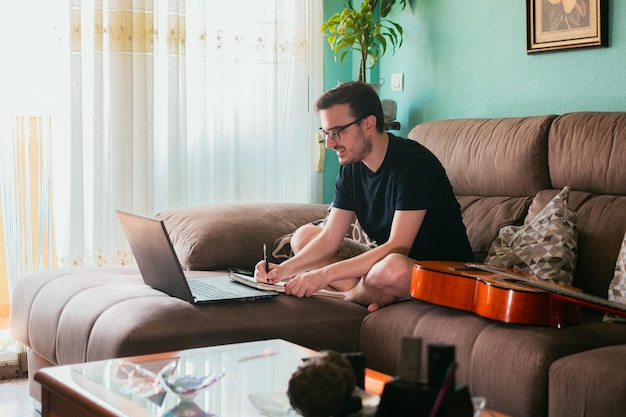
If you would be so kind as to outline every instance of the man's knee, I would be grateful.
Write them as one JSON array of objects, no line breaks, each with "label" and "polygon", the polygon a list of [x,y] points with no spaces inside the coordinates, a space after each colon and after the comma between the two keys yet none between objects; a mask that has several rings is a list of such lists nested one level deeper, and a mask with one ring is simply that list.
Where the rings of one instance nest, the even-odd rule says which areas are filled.
[{"label": "man's knee", "polygon": [[408,282],[410,282],[412,270],[412,261],[404,255],[393,253],[388,255],[372,267],[367,275],[367,280],[374,287],[378,287],[383,288],[394,284],[404,285]]},{"label": "man's knee", "polygon": [[322,231],[321,227],[310,224],[305,224],[297,229],[294,233],[292,237],[290,242],[292,250],[294,254],[300,251],[318,235]]},{"label": "man's knee", "polygon": [[405,273],[407,268],[407,264],[408,258],[400,254],[395,253],[391,253],[386,256],[372,267],[372,271],[374,271],[379,275],[383,274],[390,275],[396,275]]}]

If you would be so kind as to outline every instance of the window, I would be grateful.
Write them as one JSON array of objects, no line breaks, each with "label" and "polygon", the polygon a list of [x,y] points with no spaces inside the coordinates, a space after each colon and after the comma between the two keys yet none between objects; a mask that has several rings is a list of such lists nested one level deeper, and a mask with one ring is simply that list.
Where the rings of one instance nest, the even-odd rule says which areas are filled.
[{"label": "window", "polygon": [[[321,22],[322,0],[272,0],[149,2],[141,8],[133,8],[134,2],[111,0],[92,2],[76,0],[25,0],[4,4],[0,19],[0,42],[5,55],[0,80],[0,109],[0,141],[2,148],[2,233],[0,247],[0,304],[6,305],[12,282],[30,271],[62,265],[111,265],[131,262],[122,230],[115,216],[115,208],[150,215],[166,209],[194,205],[248,201],[315,202],[321,200],[321,176],[314,169],[316,115],[311,111],[311,100],[322,92],[322,39],[318,29]],[[0,315],[8,309],[0,306]]]}]

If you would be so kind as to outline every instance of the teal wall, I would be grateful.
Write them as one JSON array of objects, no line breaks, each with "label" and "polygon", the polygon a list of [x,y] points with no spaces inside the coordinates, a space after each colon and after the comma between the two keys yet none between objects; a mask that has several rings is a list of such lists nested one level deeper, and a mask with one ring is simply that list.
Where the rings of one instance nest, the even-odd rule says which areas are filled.
[{"label": "teal wall", "polygon": [[[526,50],[526,13],[524,0],[509,1],[483,0],[410,0],[410,7],[389,16],[404,27],[404,45],[393,55],[386,55],[380,62],[379,77],[385,80],[381,88],[381,97],[395,100],[398,104],[398,118],[403,128],[397,133],[406,136],[411,127],[424,121],[465,117],[498,117],[552,114],[589,110],[606,111],[626,111],[626,1],[620,0],[609,1],[609,47],[558,51],[527,55]],[[333,61],[329,48],[325,52],[325,73],[326,89],[341,81],[353,79],[356,73],[349,62],[342,66]],[[326,203],[332,201],[334,182],[338,169],[337,159],[333,152],[327,152],[325,165],[323,198]],[[404,73],[404,92],[390,92],[391,73]],[[342,2],[335,0],[325,0],[325,17],[341,8]]]}]

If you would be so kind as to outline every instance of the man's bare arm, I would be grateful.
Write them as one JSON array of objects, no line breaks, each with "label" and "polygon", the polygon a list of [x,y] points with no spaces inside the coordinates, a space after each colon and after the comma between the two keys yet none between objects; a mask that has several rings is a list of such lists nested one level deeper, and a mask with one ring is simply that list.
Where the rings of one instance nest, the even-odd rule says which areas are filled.
[{"label": "man's bare arm", "polygon": [[336,253],[351,224],[355,217],[353,212],[341,209],[331,208],[324,227],[320,231],[319,235],[312,240],[298,253],[292,258],[284,262],[267,273],[266,278],[270,278],[268,282],[277,282],[283,279],[306,271],[318,266],[322,261],[331,259]]},{"label": "man's bare arm", "polygon": [[331,264],[300,274],[287,285],[288,292],[301,296],[308,296],[320,289],[330,286],[337,281],[365,276],[375,264],[391,253],[397,253],[407,256],[418,232],[426,212],[425,210],[416,210],[414,211],[397,211],[394,216],[390,238],[387,242],[357,256]]},{"label": "man's bare arm", "polygon": [[363,253],[355,257],[347,259],[331,265],[324,267],[332,278],[330,282],[341,279],[364,276],[372,267],[375,264],[391,253],[398,253],[407,256],[413,244],[426,213],[426,210],[395,211],[389,240],[373,249]]}]

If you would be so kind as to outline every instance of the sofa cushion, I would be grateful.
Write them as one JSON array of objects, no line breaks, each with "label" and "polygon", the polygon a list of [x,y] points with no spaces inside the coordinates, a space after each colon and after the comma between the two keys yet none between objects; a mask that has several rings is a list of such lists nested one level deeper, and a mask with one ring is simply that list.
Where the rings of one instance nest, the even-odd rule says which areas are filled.
[{"label": "sofa cushion", "polygon": [[549,132],[548,149],[549,170],[552,188],[562,188],[567,185],[572,189],[597,194],[603,194],[626,195],[626,163],[626,112],[578,112],[562,115],[555,119]]},{"label": "sofa cushion", "polygon": [[279,237],[292,232],[302,225],[324,217],[328,206],[320,204],[278,203],[274,204],[260,203],[235,204],[211,205],[169,210],[158,214],[157,218],[162,219],[169,234],[176,252],[183,268],[190,270],[211,270],[238,267],[252,269],[262,257],[262,245],[266,244],[271,247]]},{"label": "sofa cushion", "polygon": [[626,345],[616,345],[587,351],[562,358],[554,362],[550,368],[549,377],[549,416],[578,416],[624,417],[626,411],[626,373],[623,368],[626,361]]},{"label": "sofa cushion", "polygon": [[433,343],[452,344],[456,346],[456,360],[458,364],[457,383],[468,384],[471,394],[487,398],[487,407],[518,417],[547,417],[548,397],[548,376],[550,365],[557,359],[582,351],[612,344],[616,345],[626,343],[626,327],[619,324],[600,323],[600,316],[594,314],[584,315],[581,325],[559,328],[501,323],[459,310],[438,306],[417,300],[411,300],[390,305],[366,316],[362,322],[359,340],[360,350],[367,353],[367,367],[392,375],[398,375],[402,366],[401,357],[402,337],[422,338],[422,356],[421,377],[425,379],[427,368],[426,345]]},{"label": "sofa cushion", "polygon": [[[195,305],[167,295],[144,284],[137,267],[69,267],[36,273],[20,279],[16,284],[14,295],[20,301],[11,312],[12,335],[47,361],[54,364],[64,364],[230,343],[276,338],[281,338],[315,349],[333,349],[341,351],[357,351],[359,324],[368,311],[360,305],[342,300],[323,297],[300,298],[284,295],[265,300]],[[226,272],[191,271],[190,277],[221,274]]]},{"label": "sofa cushion", "polygon": [[[614,277],[609,286],[608,300],[614,301],[626,304],[626,234],[625,234],[616,264]],[[626,323],[626,317],[619,316],[612,314],[606,314],[602,320],[606,322],[621,322]]]},{"label": "sofa cushion", "polygon": [[548,147],[548,132],[551,122],[557,116],[542,116],[511,118],[439,120],[419,124],[410,131],[408,137],[421,143],[434,153],[445,168],[456,195],[473,196],[501,196],[524,197],[533,196],[542,189],[550,187],[547,159]]},{"label": "sofa cushion", "polygon": [[[626,196],[606,195],[597,195],[592,193],[570,190],[569,206],[577,213],[578,252],[577,257],[576,272],[573,285],[590,294],[606,298],[609,283],[613,279],[617,257],[626,229]],[[528,215],[529,219],[536,215],[560,190],[551,189],[542,191],[536,195],[529,209]]]},{"label": "sofa cushion", "polygon": [[[457,196],[457,200],[461,207],[461,212],[467,235],[474,254],[475,262],[483,262],[488,252],[490,246],[497,236],[500,229],[505,226],[510,225],[521,225],[523,222],[532,200],[530,197],[491,197],[469,196]],[[489,222],[484,220],[489,218]]]},{"label": "sofa cushion", "polygon": [[531,273],[542,279],[564,284],[571,285],[576,263],[576,248],[577,244],[576,221],[576,213],[570,209],[568,203],[570,188],[566,187],[545,206],[532,220],[522,226],[507,226],[501,229],[497,239],[492,244],[485,262],[491,266],[511,268]]}]

